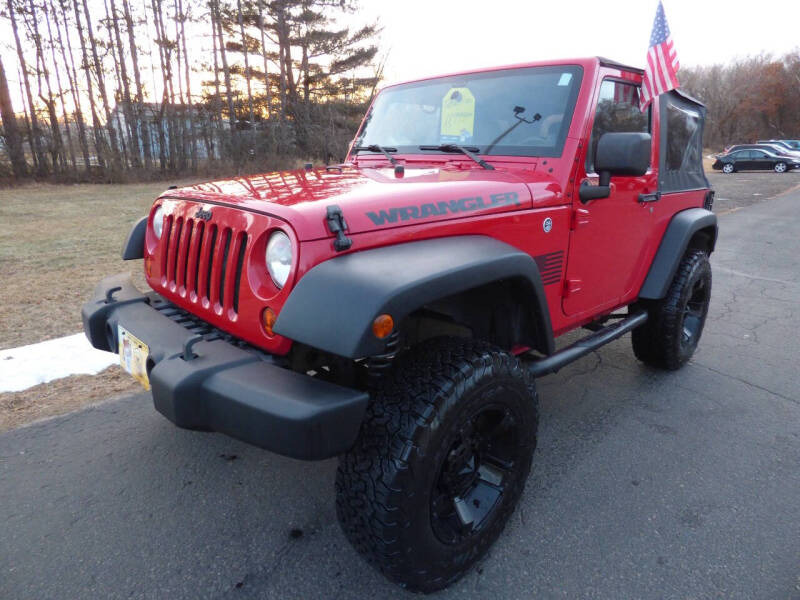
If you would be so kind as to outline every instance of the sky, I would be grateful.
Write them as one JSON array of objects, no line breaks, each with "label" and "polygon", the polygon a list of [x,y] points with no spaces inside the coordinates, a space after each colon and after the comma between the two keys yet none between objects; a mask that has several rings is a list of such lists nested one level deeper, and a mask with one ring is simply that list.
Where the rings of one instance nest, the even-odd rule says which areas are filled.
[{"label": "sky", "polygon": [[[597,55],[636,66],[643,66],[658,0],[363,0],[359,19],[379,18],[383,26],[382,45],[389,52],[385,72],[386,84],[426,76],[480,67],[538,60]],[[662,0],[681,65],[691,66],[729,62],[733,57],[769,53],[779,55],[800,46],[800,1],[772,3],[737,0]]]},{"label": "sky", "polygon": [[[360,0],[361,9],[344,23],[353,29],[378,19],[383,28],[380,41],[381,57],[387,52],[384,85],[421,77],[489,66],[548,59],[598,55],[636,66],[643,66],[658,0]],[[662,0],[680,62],[685,66],[725,63],[734,58],[765,52],[778,55],[800,47],[800,0],[789,0],[778,5],[763,3],[764,10],[755,9],[753,0]],[[7,19],[0,18],[0,46],[15,106],[22,106],[17,80],[15,51]],[[145,83],[156,91],[151,97],[160,97],[159,81],[150,70],[148,59],[142,57]],[[208,43],[204,30],[203,36],[198,36],[198,43]],[[103,0],[90,0],[100,9]],[[146,0],[130,0],[136,6]],[[200,84],[203,73],[194,75]]]}]

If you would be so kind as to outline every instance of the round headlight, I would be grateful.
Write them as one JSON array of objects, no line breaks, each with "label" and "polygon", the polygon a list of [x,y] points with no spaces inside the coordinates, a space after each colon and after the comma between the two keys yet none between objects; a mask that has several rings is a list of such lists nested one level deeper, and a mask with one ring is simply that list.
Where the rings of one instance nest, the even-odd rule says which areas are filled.
[{"label": "round headlight", "polygon": [[271,236],[267,244],[266,257],[267,268],[273,281],[278,288],[282,288],[288,279],[290,273],[293,258],[291,241],[287,235],[281,231],[276,231]]},{"label": "round headlight", "polygon": [[159,240],[161,238],[163,230],[164,216],[163,210],[161,206],[159,206],[154,213],[153,218],[153,229],[156,236]]}]

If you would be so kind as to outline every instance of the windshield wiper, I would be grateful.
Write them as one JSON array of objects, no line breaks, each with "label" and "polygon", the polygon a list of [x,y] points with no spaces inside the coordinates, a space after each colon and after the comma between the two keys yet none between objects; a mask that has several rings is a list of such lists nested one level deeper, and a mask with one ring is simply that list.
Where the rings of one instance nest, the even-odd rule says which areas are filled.
[{"label": "windshield wiper", "polygon": [[428,146],[424,145],[419,147],[419,149],[425,151],[425,150],[447,152],[459,152],[467,156],[485,169],[490,170],[494,170],[493,166],[473,153],[479,152],[479,148],[470,146],[464,146],[450,143],[452,144],[443,144],[436,146]]},{"label": "windshield wiper", "polygon": [[366,151],[381,153],[388,159],[393,166],[397,166],[399,164],[395,158],[391,156],[390,152],[397,152],[397,148],[383,146],[375,144],[372,144],[367,146],[357,146],[352,149],[353,152]]}]

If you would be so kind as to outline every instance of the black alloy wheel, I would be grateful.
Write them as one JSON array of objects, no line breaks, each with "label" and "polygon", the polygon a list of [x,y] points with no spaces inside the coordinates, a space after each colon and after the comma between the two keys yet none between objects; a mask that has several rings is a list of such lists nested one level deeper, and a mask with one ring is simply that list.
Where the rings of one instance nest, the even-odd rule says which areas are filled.
[{"label": "black alloy wheel", "polygon": [[681,339],[681,348],[684,353],[692,353],[696,347],[703,327],[708,309],[710,298],[710,278],[698,278],[693,281],[689,298],[685,305],[683,317],[683,325]]},{"label": "black alloy wheel", "polygon": [[457,544],[469,537],[480,533],[487,524],[491,523],[505,491],[517,483],[520,476],[519,467],[526,457],[520,455],[520,447],[517,441],[522,434],[519,421],[508,408],[499,405],[484,407],[464,422],[443,461],[431,498],[431,526],[436,536],[445,544]]}]

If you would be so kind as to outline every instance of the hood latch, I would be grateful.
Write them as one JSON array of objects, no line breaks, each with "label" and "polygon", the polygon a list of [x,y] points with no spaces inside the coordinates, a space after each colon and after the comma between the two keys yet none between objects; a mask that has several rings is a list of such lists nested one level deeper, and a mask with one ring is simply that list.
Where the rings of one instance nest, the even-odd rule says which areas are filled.
[{"label": "hood latch", "polygon": [[327,207],[327,214],[326,218],[328,229],[337,237],[334,241],[334,249],[339,252],[349,249],[352,245],[352,240],[345,235],[345,232],[348,228],[341,209],[338,205],[332,205]]}]

